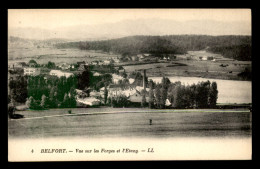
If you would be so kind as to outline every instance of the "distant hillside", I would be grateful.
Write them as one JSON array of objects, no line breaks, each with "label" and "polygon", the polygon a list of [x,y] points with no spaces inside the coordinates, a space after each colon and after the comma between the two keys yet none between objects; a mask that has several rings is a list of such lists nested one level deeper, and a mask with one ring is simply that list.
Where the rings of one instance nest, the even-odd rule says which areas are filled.
[{"label": "distant hillside", "polygon": [[59,43],[63,43],[70,42],[69,40],[60,38],[55,38],[43,40],[29,39],[17,37],[11,36],[8,39],[8,46],[11,47],[29,47],[27,48],[34,47],[43,46],[48,47],[52,46],[51,47],[55,44]]},{"label": "distant hillside", "polygon": [[58,48],[78,48],[84,50],[101,50],[105,52],[112,52],[117,54],[121,54],[122,56],[139,54],[140,53],[149,53],[157,55],[162,54],[181,54],[185,53],[190,50],[199,50],[206,49],[211,52],[221,54],[226,57],[235,59],[240,60],[251,60],[251,36],[218,36],[196,35],[171,35],[167,36],[133,36],[116,39],[99,41],[85,41],[65,43],[59,43],[55,45]]},{"label": "distant hillside", "polygon": [[13,36],[31,39],[41,39],[41,40],[53,38],[62,38],[81,41],[103,40],[112,39],[130,36],[141,35],[150,36],[181,35],[185,34],[206,35],[251,35],[251,21],[246,22],[236,21],[231,22],[208,20],[199,20],[179,21],[167,19],[152,18],[150,19],[134,19],[122,20],[114,23],[92,24],[83,21],[81,25],[66,26],[54,28],[46,28],[24,27],[12,27],[8,28],[8,35]]}]

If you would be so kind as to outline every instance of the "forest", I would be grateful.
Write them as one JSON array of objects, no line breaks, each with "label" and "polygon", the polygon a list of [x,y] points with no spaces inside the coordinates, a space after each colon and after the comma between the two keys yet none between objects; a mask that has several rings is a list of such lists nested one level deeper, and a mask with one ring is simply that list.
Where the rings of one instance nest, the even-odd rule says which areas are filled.
[{"label": "forest", "polygon": [[59,43],[54,46],[60,48],[77,48],[83,50],[100,50],[104,52],[111,52],[125,56],[134,55],[144,53],[149,53],[153,55],[168,54],[183,54],[188,51],[197,50],[206,50],[211,52],[221,54],[225,57],[231,58],[239,60],[251,60],[251,36],[218,36],[196,35],[169,35],[165,36],[133,36],[115,39],[110,40],[94,41]]}]

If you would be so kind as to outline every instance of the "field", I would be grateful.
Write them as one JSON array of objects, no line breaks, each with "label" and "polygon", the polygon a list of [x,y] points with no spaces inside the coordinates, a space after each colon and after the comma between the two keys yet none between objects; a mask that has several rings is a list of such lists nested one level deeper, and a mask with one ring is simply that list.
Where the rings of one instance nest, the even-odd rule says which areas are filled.
[{"label": "field", "polygon": [[[222,61],[216,62],[208,61],[186,60],[175,60],[177,61],[172,61],[157,63],[138,65],[123,66],[125,69],[127,73],[129,73],[135,70],[139,70],[146,69],[147,76],[151,77],[166,76],[176,76],[195,77],[214,78],[219,79],[236,80],[240,80],[238,76],[236,75],[243,71],[247,66],[250,70],[251,68],[251,63],[249,62],[235,61]],[[222,64],[228,64],[227,68],[219,66]]]},{"label": "field", "polygon": [[[146,62],[142,65],[125,65],[126,72],[131,72],[135,70],[139,70],[146,69],[147,74],[149,77],[168,76],[175,76],[196,77],[213,78],[217,79],[236,80],[242,80],[236,75],[243,72],[245,68],[251,69],[251,61],[234,61],[230,59],[225,58],[219,54],[215,54],[204,51],[188,51],[188,54],[181,55],[177,55],[177,59],[170,61],[160,61],[160,63],[152,63]],[[202,56],[213,56],[220,59],[219,60],[213,61],[208,60],[204,61],[198,59]],[[226,66],[220,66],[224,64]]]},{"label": "field", "polygon": [[[200,61],[196,59],[202,55],[218,56],[216,57],[222,58],[219,55],[205,52],[193,51],[189,51],[187,55],[192,55],[192,60],[187,60],[185,55],[178,55],[177,59],[172,61],[161,61],[157,63],[150,61],[132,61],[114,64],[118,66],[122,65],[125,69],[127,73],[129,73],[136,70],[147,69],[147,75],[151,77],[164,76],[175,76],[196,77],[200,77],[221,79],[238,80],[242,80],[236,75],[243,72],[245,68],[249,68],[251,70],[251,61],[215,61],[217,62],[209,61]],[[45,48],[37,48],[8,48],[8,64],[12,64],[15,62],[28,62],[32,59],[36,60],[37,63],[41,64],[45,64],[50,61],[57,63],[65,62],[70,64],[71,63],[75,63],[81,61],[90,62],[96,60],[104,60],[108,59],[112,57],[119,57],[119,55],[104,53],[100,51],[94,51],[74,49],[69,49]],[[224,67],[220,65],[229,65]]]},{"label": "field", "polygon": [[[152,110],[148,109],[112,108],[78,108],[72,110],[73,115],[68,115],[68,109],[58,109],[42,111],[18,111],[17,114],[22,114],[26,117],[22,119],[13,119],[8,121],[8,128],[9,138],[41,138],[68,137],[79,136],[85,138],[113,138],[117,137],[136,138],[162,138],[185,137],[251,137],[251,127],[252,115],[247,109],[223,110],[212,109],[190,110]],[[152,119],[152,125],[150,125],[150,119]]]},{"label": "field", "polygon": [[105,53],[94,51],[90,51],[75,49],[67,49],[47,48],[9,48],[8,51],[8,61],[10,64],[16,62],[27,62],[32,59],[34,59],[37,63],[42,64],[48,63],[48,61],[51,61],[57,63],[65,62],[68,63],[75,63],[81,61],[89,62],[90,61],[99,60],[103,60],[111,57],[115,57],[118,55],[112,55]]}]

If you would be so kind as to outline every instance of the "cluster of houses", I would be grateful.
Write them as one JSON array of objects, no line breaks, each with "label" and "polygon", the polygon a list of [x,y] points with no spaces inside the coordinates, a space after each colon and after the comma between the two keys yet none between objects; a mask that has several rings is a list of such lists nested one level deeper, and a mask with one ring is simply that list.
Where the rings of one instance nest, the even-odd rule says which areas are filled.
[{"label": "cluster of houses", "polygon": [[[22,68],[24,71],[24,75],[34,76],[38,75],[43,74],[50,76],[55,76],[60,77],[64,76],[67,78],[75,74],[66,70],[76,69],[79,71],[84,70],[90,65],[108,65],[112,63],[119,63],[120,61],[119,57],[113,58],[109,57],[109,58],[103,61],[96,61],[88,62],[82,61],[75,64],[61,63],[56,64],[56,68],[59,68],[59,70],[55,69],[49,69],[43,73],[43,67],[37,67],[33,62],[29,65],[24,62],[18,62],[8,67],[11,69],[15,67],[18,68]],[[112,84],[109,85],[107,89],[108,91],[108,98],[116,97],[122,95],[127,97],[130,102],[137,103],[141,103],[142,99],[141,92],[144,88],[146,100],[148,101],[149,97],[148,96],[149,88],[134,85],[135,79],[132,78],[128,79],[129,84],[123,88],[119,81],[123,82],[122,81],[126,79],[118,74],[112,73]],[[76,89],[76,99],[79,104],[87,105],[92,106],[96,105],[100,105],[100,103],[104,102],[104,95],[105,89],[104,87],[97,91],[90,89],[88,94],[83,91]],[[151,54],[140,54],[132,57],[131,56],[131,60],[145,60]],[[103,75],[99,72],[93,71],[93,76],[100,76]],[[124,71],[124,69],[120,70],[122,69],[119,70]],[[166,60],[169,58],[165,58]]]},{"label": "cluster of houses", "polygon": [[[124,80],[124,78],[118,75],[114,74],[112,74],[112,84],[109,85],[107,89],[108,93],[107,97],[110,98],[116,98],[119,96],[125,96],[131,103],[135,103],[139,104],[142,102],[143,96],[141,95],[145,94],[146,101],[148,102],[149,100],[149,92],[150,88],[148,88],[144,85],[145,86],[137,86],[132,83],[136,80],[131,78],[129,80],[129,84],[123,87],[119,84],[119,80]],[[76,89],[77,94],[76,98],[77,102],[83,105],[93,106],[103,104],[105,99],[104,100],[105,94],[105,86],[98,91],[96,91],[92,89],[88,89],[89,93],[88,94],[81,90]],[[167,98],[165,105],[167,106],[171,105],[170,101]],[[143,82],[145,78],[145,74],[143,77]]]}]

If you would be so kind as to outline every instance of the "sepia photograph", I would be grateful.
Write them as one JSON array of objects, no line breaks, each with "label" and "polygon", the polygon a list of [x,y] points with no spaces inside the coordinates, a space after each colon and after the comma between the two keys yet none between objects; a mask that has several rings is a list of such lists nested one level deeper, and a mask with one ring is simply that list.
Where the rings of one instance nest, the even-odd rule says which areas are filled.
[{"label": "sepia photograph", "polygon": [[8,9],[8,125],[8,162],[68,161],[139,161],[162,160],[252,160],[252,22],[251,9],[199,9],[156,8],[150,9],[136,8],[134,9]]}]

